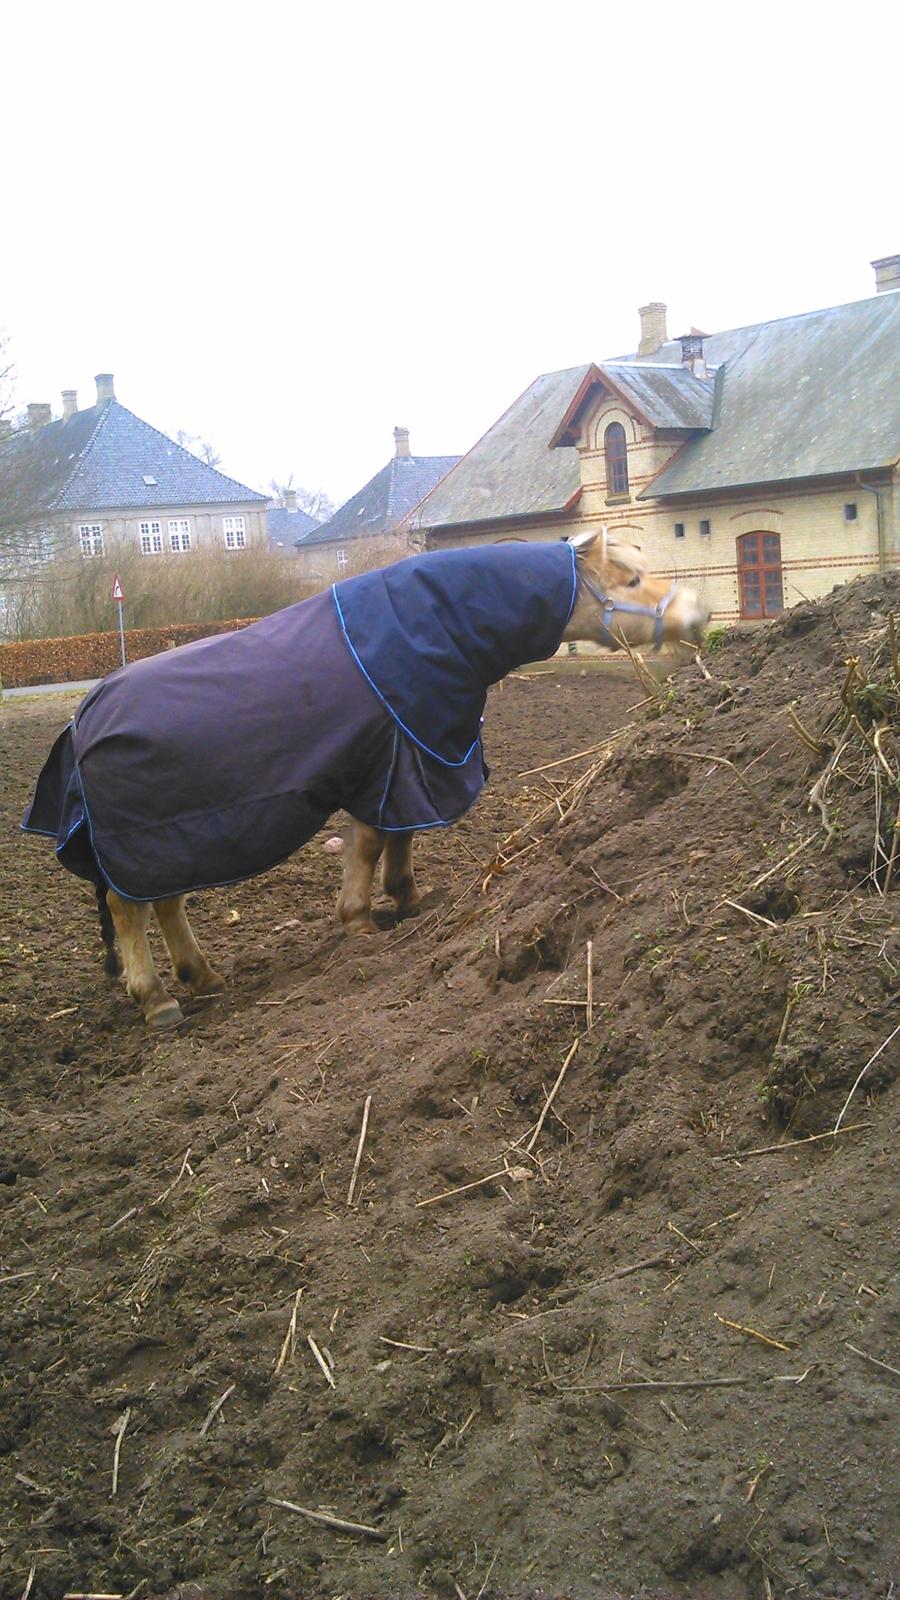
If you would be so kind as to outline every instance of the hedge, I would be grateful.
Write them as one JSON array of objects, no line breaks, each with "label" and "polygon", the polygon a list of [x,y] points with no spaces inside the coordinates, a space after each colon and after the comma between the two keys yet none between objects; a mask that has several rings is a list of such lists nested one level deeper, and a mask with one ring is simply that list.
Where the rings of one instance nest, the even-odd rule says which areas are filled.
[{"label": "hedge", "polygon": [[[68,638],[46,638],[0,644],[0,686],[19,687],[102,677],[121,665],[120,637],[118,631],[86,634]],[[125,630],[126,654],[129,661],[147,657],[198,639],[243,628],[256,619],[249,618],[206,624],[173,624],[161,627]]]}]

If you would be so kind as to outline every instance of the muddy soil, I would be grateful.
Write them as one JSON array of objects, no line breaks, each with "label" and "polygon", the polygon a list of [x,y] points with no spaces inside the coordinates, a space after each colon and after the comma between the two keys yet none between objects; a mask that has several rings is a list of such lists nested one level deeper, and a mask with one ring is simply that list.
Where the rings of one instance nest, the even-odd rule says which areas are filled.
[{"label": "muddy soil", "polygon": [[[91,891],[54,867],[48,846],[15,833],[33,779],[71,701],[12,702],[0,708],[0,1342],[0,1596],[55,1600],[69,1592],[224,1600],[441,1596],[763,1600],[767,1596],[886,1598],[898,1584],[897,1066],[897,871],[888,872],[899,748],[886,728],[881,777],[873,745],[848,744],[826,789],[823,819],[807,798],[831,751],[814,752],[786,716],[790,705],[813,744],[839,711],[847,657],[858,655],[890,687],[885,615],[900,610],[900,577],[857,583],[705,658],[708,678],[691,662],[651,697],[626,668],[517,675],[492,694],[485,727],[493,778],[478,808],[456,829],[417,842],[423,913],[398,926],[384,903],[379,938],[347,943],[332,921],[340,862],[316,841],[269,877],[195,899],[193,925],[230,989],[169,1037],[149,1037],[127,998],[103,975]],[[367,1098],[372,1099],[352,1203],[347,1201]],[[296,1506],[361,1526],[357,1533],[300,1515]],[[520,774],[586,748],[592,753],[540,773]],[[873,1056],[834,1136],[827,1138],[859,1074]]]}]

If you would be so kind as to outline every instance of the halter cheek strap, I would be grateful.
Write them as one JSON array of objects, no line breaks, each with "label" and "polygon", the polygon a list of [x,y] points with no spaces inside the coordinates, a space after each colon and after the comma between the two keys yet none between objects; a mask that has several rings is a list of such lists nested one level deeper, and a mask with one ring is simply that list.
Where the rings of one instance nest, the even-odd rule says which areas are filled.
[{"label": "halter cheek strap", "polygon": [[603,626],[610,638],[612,617],[615,612],[621,612],[655,618],[653,650],[658,651],[661,647],[663,640],[663,624],[665,613],[678,591],[675,582],[655,607],[620,600],[615,601],[597,589],[585,573],[579,572],[579,580],[593,597],[603,608]]}]

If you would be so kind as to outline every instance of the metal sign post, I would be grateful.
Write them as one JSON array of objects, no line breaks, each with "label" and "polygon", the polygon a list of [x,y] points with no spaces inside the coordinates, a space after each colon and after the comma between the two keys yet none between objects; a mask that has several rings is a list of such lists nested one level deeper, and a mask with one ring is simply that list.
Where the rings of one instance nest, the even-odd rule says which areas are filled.
[{"label": "metal sign post", "polygon": [[126,666],[126,654],[123,613],[124,592],[118,574],[115,574],[112,596],[118,607],[118,618],[122,665]]}]

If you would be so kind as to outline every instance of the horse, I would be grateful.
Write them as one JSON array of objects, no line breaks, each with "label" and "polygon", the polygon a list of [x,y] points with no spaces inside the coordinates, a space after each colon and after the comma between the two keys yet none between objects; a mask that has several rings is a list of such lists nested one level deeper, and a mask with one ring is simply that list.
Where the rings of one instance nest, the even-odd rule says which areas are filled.
[{"label": "horse", "polygon": [[271,868],[309,840],[338,808],[351,816],[337,913],[348,936],[372,935],[371,896],[375,869],[383,857],[383,888],[403,917],[420,899],[411,860],[414,833],[455,823],[474,803],[487,777],[480,732],[487,688],[527,661],[550,658],[563,642],[588,641],[614,648],[701,640],[710,612],[693,590],[650,576],[642,552],[600,529],[557,542],[517,541],[417,555],[354,578],[240,629],[130,663],[94,686],[58,738],[42,771],[21,828],[54,837],[60,863],[95,886],[108,973],[119,974],[153,1030],[182,1023],[182,1008],[160,981],[146,936],[150,910],[155,914],[178,978],[196,997],[215,996],[226,984],[199,949],[184,908],[187,893],[245,880]]}]

